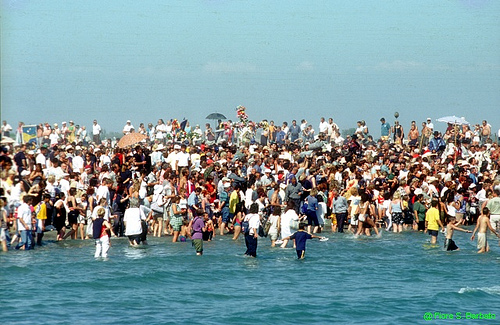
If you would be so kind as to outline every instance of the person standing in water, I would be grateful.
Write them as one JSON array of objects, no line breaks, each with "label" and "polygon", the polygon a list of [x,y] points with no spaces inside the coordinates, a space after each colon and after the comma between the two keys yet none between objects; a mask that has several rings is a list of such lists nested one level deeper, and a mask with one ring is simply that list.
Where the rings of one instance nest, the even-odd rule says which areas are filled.
[{"label": "person standing in water", "polygon": [[456,217],[454,216],[449,216],[448,219],[446,236],[444,244],[444,247],[446,251],[452,251],[459,250],[458,246],[457,246],[453,240],[453,236],[454,230],[457,230],[462,231],[467,233],[471,233],[472,231],[461,228],[457,226],[456,225]]},{"label": "person standing in water", "polygon": [[195,211],[195,217],[190,221],[189,225],[189,229],[191,229],[192,246],[195,247],[196,255],[200,256],[203,255],[203,234],[206,230],[206,226],[202,217],[204,213],[203,209],[199,209]]},{"label": "person standing in water", "polygon": [[431,244],[436,244],[439,230],[439,226],[444,229],[444,227],[440,219],[440,214],[437,208],[439,204],[438,200],[435,199],[431,201],[431,208],[426,212],[425,225],[425,230],[431,237]]},{"label": "person standing in water", "polygon": [[295,241],[296,247],[296,251],[298,259],[302,259],[305,257],[306,243],[307,239],[317,238],[321,239],[322,237],[317,236],[313,235],[310,234],[305,231],[305,224],[300,222],[299,226],[299,230],[290,236],[288,237],[283,238],[282,240],[287,240],[294,239]]},{"label": "person standing in water", "polygon": [[487,231],[488,229],[498,237],[500,238],[500,236],[495,230],[492,226],[490,220],[490,210],[486,207],[482,210],[482,215],[478,218],[476,226],[471,237],[472,242],[474,240],[476,232],[478,231],[478,236],[477,245],[478,253],[483,253],[489,251],[489,246],[487,242]]},{"label": "person standing in water", "polygon": [[95,240],[95,244],[96,248],[94,256],[96,258],[101,257],[106,258],[110,246],[109,237],[110,232],[111,228],[111,224],[106,220],[104,218],[105,212],[104,208],[100,207],[97,211],[97,215],[98,217],[94,220],[93,225],[93,236]]}]

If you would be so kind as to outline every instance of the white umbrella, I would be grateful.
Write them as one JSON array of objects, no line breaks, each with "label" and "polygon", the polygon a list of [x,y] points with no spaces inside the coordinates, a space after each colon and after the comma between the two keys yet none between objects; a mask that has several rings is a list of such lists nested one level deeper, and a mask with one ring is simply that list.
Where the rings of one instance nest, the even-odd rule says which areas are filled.
[{"label": "white umbrella", "polygon": [[442,117],[437,119],[438,122],[451,123],[449,124],[460,125],[469,125],[470,123],[466,121],[463,117],[459,117],[452,115],[454,116],[448,116]]},{"label": "white umbrella", "polygon": [[16,141],[11,138],[7,137],[3,137],[0,143],[3,144],[11,144],[15,142]]}]

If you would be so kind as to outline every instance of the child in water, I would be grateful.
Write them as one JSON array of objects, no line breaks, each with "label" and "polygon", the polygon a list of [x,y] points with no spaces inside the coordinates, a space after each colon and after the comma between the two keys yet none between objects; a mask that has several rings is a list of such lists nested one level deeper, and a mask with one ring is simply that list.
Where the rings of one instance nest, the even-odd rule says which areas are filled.
[{"label": "child in water", "polygon": [[296,248],[297,255],[298,259],[302,259],[305,257],[306,241],[309,239],[316,238],[323,239],[324,237],[315,236],[308,233],[304,230],[305,228],[305,223],[300,223],[299,226],[299,230],[290,236],[286,237],[282,239],[283,241],[293,239],[295,240]]},{"label": "child in water", "polygon": [[490,217],[490,211],[487,207],[483,208],[482,215],[478,218],[476,226],[471,237],[472,242],[474,240],[476,231],[478,231],[478,239],[477,243],[478,253],[483,253],[489,251],[489,246],[487,242],[487,231],[488,229],[498,237],[500,238],[500,235],[495,231],[491,225],[489,217]]},{"label": "child in water", "polygon": [[444,247],[446,251],[452,251],[459,250],[459,249],[455,243],[452,238],[453,236],[454,230],[457,230],[469,233],[473,232],[472,231],[461,228],[456,225],[456,220],[455,216],[449,216],[448,219],[448,223],[446,226],[446,236],[444,244]]}]

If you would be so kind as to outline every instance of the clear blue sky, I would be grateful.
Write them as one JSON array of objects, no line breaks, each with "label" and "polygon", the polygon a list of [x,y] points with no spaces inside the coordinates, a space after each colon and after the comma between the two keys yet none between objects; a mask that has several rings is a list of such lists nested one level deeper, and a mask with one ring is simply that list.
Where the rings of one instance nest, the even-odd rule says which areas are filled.
[{"label": "clear blue sky", "polygon": [[342,129],[354,127],[357,120],[364,119],[375,136],[380,134],[380,117],[384,116],[392,125],[394,112],[398,110],[403,127],[407,128],[411,120],[423,121],[427,117],[436,118],[447,115],[462,116],[474,124],[486,118],[496,131],[500,126],[500,0],[399,1],[232,1],[226,0],[152,1],[1,0],[1,91],[2,117],[14,126],[19,120],[29,124],[47,121],[51,123],[71,120],[88,127],[95,117],[107,131],[120,131],[128,118],[137,127],[140,122],[156,122],[158,118],[187,118],[193,123],[205,123],[204,117],[215,110],[236,121],[235,106],[245,105],[250,118],[257,121],[266,118],[279,122],[305,118],[317,129],[320,117],[333,117]]}]

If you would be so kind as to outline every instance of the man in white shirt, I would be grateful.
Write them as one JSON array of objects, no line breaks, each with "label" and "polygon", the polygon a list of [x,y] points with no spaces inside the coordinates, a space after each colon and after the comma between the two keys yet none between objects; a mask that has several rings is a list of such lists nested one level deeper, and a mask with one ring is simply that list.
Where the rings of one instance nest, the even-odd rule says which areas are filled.
[{"label": "man in white shirt", "polygon": [[329,124],[326,122],[324,117],[321,117],[319,125],[319,132],[324,134],[326,135],[328,134],[328,130]]},{"label": "man in white shirt", "polygon": [[180,146],[178,145],[174,145],[174,150],[170,152],[165,161],[165,162],[169,163],[173,171],[174,169],[175,171],[177,160],[177,155],[180,149]]},{"label": "man in white shirt", "polygon": [[427,118],[427,127],[431,129],[432,132],[434,128],[431,118]]},{"label": "man in white shirt", "polygon": [[13,130],[11,126],[4,120],[2,123],[1,131],[4,138],[5,137],[10,137],[10,132]]},{"label": "man in white shirt", "polygon": [[190,157],[189,153],[186,152],[186,145],[183,144],[181,147],[181,151],[177,154],[176,159],[177,159],[176,168],[175,170],[177,170],[179,175],[180,175],[180,173],[181,169],[185,168],[189,168],[190,161]]},{"label": "man in white shirt", "polygon": [[43,170],[47,168],[47,160],[45,155],[47,151],[47,148],[43,146],[41,148],[37,150],[36,162],[37,164],[41,164]]},{"label": "man in white shirt", "polygon": [[131,123],[131,122],[132,121],[128,120],[127,119],[126,124],[123,129],[123,134],[126,135],[130,133],[131,131],[131,129],[135,129]]},{"label": "man in white shirt", "polygon": [[98,145],[102,144],[101,143],[100,135],[101,131],[101,127],[100,126],[97,122],[97,120],[94,120],[93,123],[92,133],[93,135],[93,142]]},{"label": "man in white shirt", "polygon": [[107,204],[109,207],[111,203],[110,201],[110,197],[109,188],[108,186],[112,184],[111,180],[107,178],[104,178],[102,181],[101,185],[98,188],[96,192],[96,198],[97,202],[99,202],[101,198],[105,198],[107,202]]},{"label": "man in white shirt", "polygon": [[84,161],[82,157],[81,156],[81,148],[80,146],[76,146],[75,156],[72,159],[72,170],[81,174],[84,170]]},{"label": "man in white shirt", "polygon": [[29,195],[25,195],[23,199],[23,203],[18,207],[18,229],[21,235],[21,240],[15,248],[25,250],[29,250],[33,247],[32,229],[33,224],[32,223],[32,212],[30,206],[32,202],[32,197]]}]

